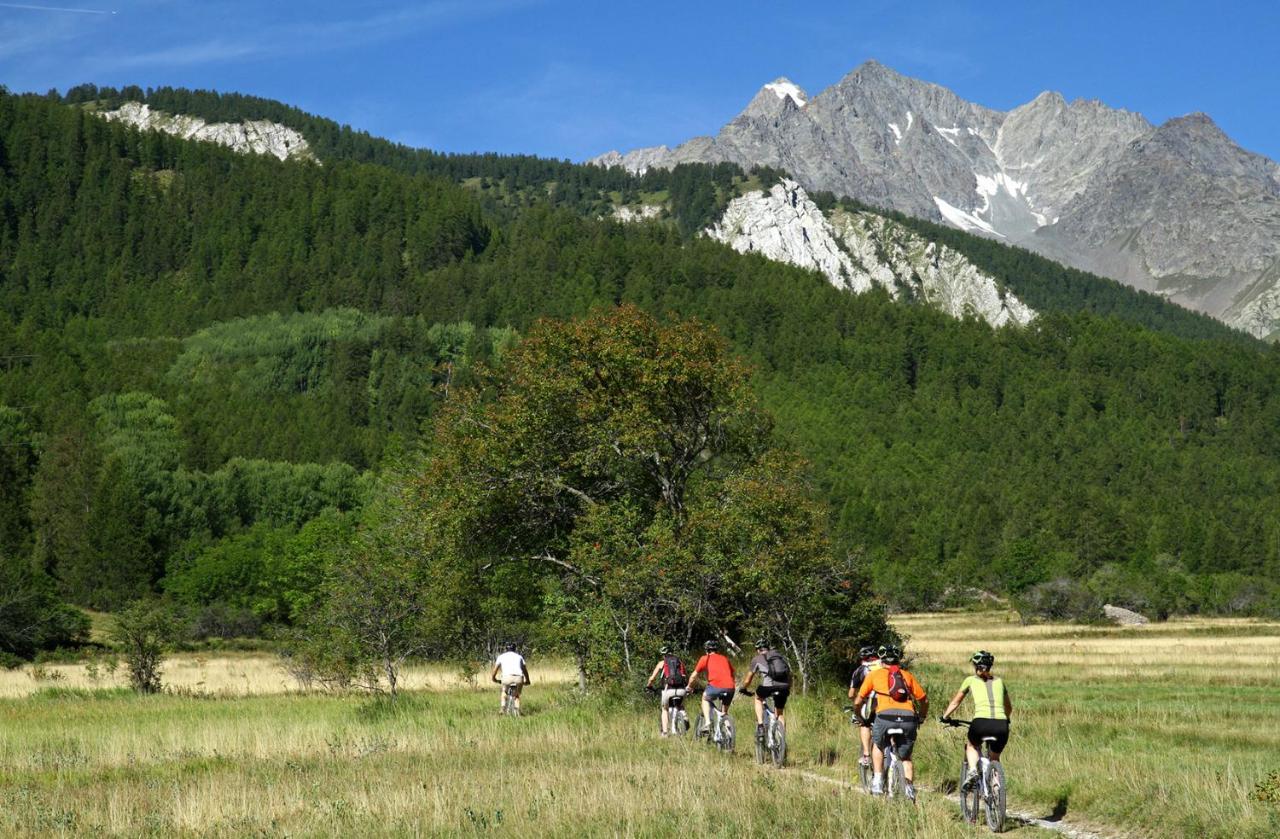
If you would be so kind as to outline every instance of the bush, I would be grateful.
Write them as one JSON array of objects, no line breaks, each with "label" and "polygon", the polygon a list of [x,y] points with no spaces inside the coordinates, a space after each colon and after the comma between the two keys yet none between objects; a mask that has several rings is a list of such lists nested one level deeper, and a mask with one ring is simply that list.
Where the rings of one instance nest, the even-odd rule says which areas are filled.
[{"label": "bush", "polygon": [[161,688],[161,666],[164,655],[178,635],[176,617],[167,605],[157,602],[139,601],[116,615],[116,625],[111,633],[112,639],[120,649],[129,672],[131,686],[137,691],[143,693],[158,693]]},{"label": "bush", "polygon": [[194,640],[205,640],[211,638],[226,639],[260,637],[264,622],[250,609],[233,607],[223,603],[213,603],[197,611],[191,623],[191,635]]},{"label": "bush", "polygon": [[1280,804],[1280,769],[1271,772],[1268,776],[1260,781],[1250,795],[1253,800],[1274,804]]},{"label": "bush", "polygon": [[1039,620],[1088,623],[1097,623],[1102,621],[1102,602],[1086,586],[1074,580],[1061,578],[1032,586],[1016,596],[1013,601],[1023,623]]},{"label": "bush", "polygon": [[27,660],[39,651],[63,645],[76,645],[87,637],[91,622],[85,613],[59,600],[51,580],[25,563],[0,557],[0,653]]}]

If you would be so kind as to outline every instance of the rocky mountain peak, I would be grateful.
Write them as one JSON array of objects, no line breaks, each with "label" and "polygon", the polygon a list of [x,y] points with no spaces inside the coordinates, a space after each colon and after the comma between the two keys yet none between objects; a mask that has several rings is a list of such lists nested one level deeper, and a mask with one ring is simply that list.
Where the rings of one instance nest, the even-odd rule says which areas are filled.
[{"label": "rocky mountain peak", "polygon": [[805,107],[808,102],[808,96],[800,87],[785,77],[780,78],[763,86],[736,119],[775,119]]},{"label": "rocky mountain peak", "polygon": [[1191,114],[1154,127],[1139,113],[1111,107],[1095,99],[1067,100],[1051,90],[1006,113],[966,101],[942,86],[905,76],[872,59],[813,97],[782,95],[785,77],[763,88],[744,112],[712,137],[695,137],[669,151],[649,149],[598,159],[606,165],[624,165],[633,170],[691,162],[734,162],[746,167],[765,165],[786,171],[807,190],[824,190],[1027,247],[1058,260],[1157,293],[1260,335],[1280,334],[1280,165],[1239,148],[1204,114]]}]

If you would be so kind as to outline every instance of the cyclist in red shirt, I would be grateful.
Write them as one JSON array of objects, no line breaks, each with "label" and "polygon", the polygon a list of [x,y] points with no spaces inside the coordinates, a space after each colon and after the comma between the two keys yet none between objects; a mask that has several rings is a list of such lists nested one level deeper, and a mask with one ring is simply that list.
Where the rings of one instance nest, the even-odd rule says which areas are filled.
[{"label": "cyclist in red shirt", "polygon": [[703,720],[711,720],[710,706],[713,701],[720,700],[726,714],[735,693],[737,683],[732,664],[727,656],[719,652],[719,644],[714,640],[708,640],[704,645],[705,654],[698,661],[689,677],[689,688],[692,689],[700,674],[706,673],[707,685],[701,700]]}]

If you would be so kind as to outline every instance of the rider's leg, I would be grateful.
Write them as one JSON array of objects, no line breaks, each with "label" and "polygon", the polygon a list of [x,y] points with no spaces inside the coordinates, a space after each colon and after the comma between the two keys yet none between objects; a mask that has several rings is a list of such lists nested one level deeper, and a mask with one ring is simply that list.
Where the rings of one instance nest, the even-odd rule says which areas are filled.
[{"label": "rider's leg", "polygon": [[660,730],[663,735],[667,734],[669,730],[669,711],[667,705],[663,704],[660,708]]},{"label": "rider's leg", "polygon": [[514,706],[518,712],[521,708],[521,703],[522,685],[516,685],[514,692]]},{"label": "rider's leg", "polygon": [[754,698],[755,715],[758,726],[762,726],[764,722],[764,702],[757,692]]},{"label": "rider's leg", "polygon": [[711,704],[704,690],[701,700],[702,717],[705,725],[707,726],[709,731],[711,720]]},{"label": "rider's leg", "polygon": [[873,770],[878,777],[884,774],[884,752],[877,746],[872,752]]},{"label": "rider's leg", "polygon": [[968,765],[971,771],[977,771],[979,762],[979,754],[977,749],[970,743],[966,741],[965,749]]},{"label": "rider's leg", "polygon": [[914,778],[913,760],[908,759],[902,761],[905,779],[907,783],[912,783]]},{"label": "rider's leg", "polygon": [[859,726],[859,735],[861,746],[861,755],[865,757],[870,757],[872,749],[871,742],[871,728],[866,726]]},{"label": "rider's leg", "polygon": [[1001,753],[993,750],[989,752],[989,759],[994,762],[999,762]]}]

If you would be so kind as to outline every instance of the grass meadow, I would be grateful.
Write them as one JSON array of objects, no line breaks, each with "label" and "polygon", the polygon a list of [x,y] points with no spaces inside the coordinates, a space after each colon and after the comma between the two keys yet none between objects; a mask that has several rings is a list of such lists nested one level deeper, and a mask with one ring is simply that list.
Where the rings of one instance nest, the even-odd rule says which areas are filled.
[{"label": "grass meadow", "polygon": [[[832,685],[794,703],[790,710],[791,767],[782,771],[754,767],[747,742],[730,758],[690,743],[659,740],[651,702],[577,697],[569,669],[531,663],[535,684],[527,693],[524,719],[498,718],[496,689],[473,688],[446,667],[413,668],[409,691],[394,705],[362,696],[301,693],[270,656],[245,654],[214,657],[176,656],[165,668],[171,694],[142,698],[114,685],[120,674],[88,673],[83,665],[47,665],[39,681],[19,670],[0,677],[0,835],[217,836],[483,835],[514,831],[536,835],[659,836],[690,832],[708,836],[800,835],[973,837],[939,789],[953,784],[961,734],[931,723],[923,728],[916,758],[923,787],[921,807],[889,806],[828,782],[850,779],[857,753],[852,729],[840,712],[843,692]],[[904,616],[898,619],[938,714],[962,677],[967,656],[978,646],[994,650],[1018,708],[1008,758],[1011,809],[1055,816],[1108,836],[1272,836],[1280,834],[1280,810],[1247,798],[1254,785],[1280,762],[1280,625],[1237,621],[1185,621],[1129,630],[1076,627],[1022,627],[1002,613]],[[741,733],[750,731],[750,703],[739,700],[734,710]],[[1009,832],[1022,837],[1051,835],[1036,828],[1012,825]]]}]

